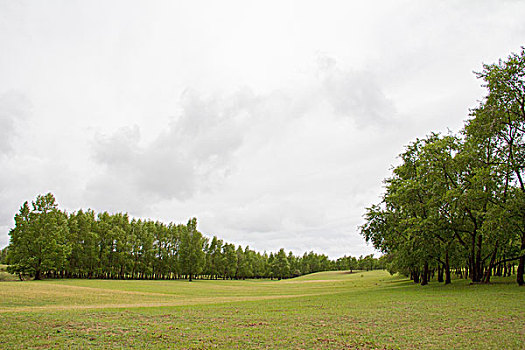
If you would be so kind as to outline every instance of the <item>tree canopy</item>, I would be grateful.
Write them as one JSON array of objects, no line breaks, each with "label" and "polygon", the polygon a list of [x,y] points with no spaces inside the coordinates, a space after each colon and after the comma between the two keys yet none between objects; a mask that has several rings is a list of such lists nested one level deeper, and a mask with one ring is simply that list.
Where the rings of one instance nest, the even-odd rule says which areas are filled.
[{"label": "tree canopy", "polygon": [[387,265],[392,272],[400,272],[409,276],[416,282],[427,283],[431,271],[437,270],[439,280],[450,284],[451,269],[475,282],[489,282],[491,275],[510,274],[510,269],[517,262],[517,283],[523,285],[523,275],[525,259],[525,136],[525,48],[518,54],[512,54],[505,60],[483,66],[483,71],[476,74],[487,89],[487,94],[471,114],[464,127],[458,135],[442,135],[434,133],[410,143],[400,156],[401,164],[394,168],[392,176],[385,180],[386,187],[381,202],[366,209],[365,222],[360,229],[362,235],[378,249],[386,254]]}]

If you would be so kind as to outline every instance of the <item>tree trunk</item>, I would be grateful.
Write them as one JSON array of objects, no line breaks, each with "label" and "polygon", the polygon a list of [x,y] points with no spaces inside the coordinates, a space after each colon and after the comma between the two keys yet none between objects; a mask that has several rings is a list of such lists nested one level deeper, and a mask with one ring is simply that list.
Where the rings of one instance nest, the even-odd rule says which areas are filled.
[{"label": "tree trunk", "polygon": [[445,284],[450,284],[451,282],[451,275],[450,268],[448,250],[445,257]]},{"label": "tree trunk", "polygon": [[40,280],[41,278],[41,272],[38,268],[35,272],[35,276],[34,279],[36,280]]},{"label": "tree trunk", "polygon": [[477,248],[474,266],[475,271],[474,272],[475,279],[474,277],[473,282],[481,282],[483,273],[482,258],[481,254],[482,252],[482,238],[481,233],[478,237],[477,244]]},{"label": "tree trunk", "polygon": [[[525,260],[525,256],[520,256],[519,261],[517,272],[517,282],[519,286],[523,286],[524,284],[524,280]],[[523,233],[521,243],[521,247],[522,253],[524,249],[525,251],[525,233]]]},{"label": "tree trunk", "polygon": [[444,281],[443,276],[443,271],[444,269],[442,265],[439,265],[438,268],[438,282],[442,283]]},{"label": "tree trunk", "polygon": [[495,275],[496,276],[502,276],[502,267],[501,265],[503,264],[499,263],[496,268]]},{"label": "tree trunk", "polygon": [[524,281],[525,260],[525,257],[521,257],[519,260],[519,263],[517,271],[517,282],[519,286],[523,286],[525,284]]},{"label": "tree trunk", "polygon": [[420,279],[420,275],[419,272],[414,272],[414,274],[413,279],[414,283],[419,283]]},{"label": "tree trunk", "polygon": [[429,270],[428,262],[425,261],[422,276],[421,285],[426,285],[428,284]]},{"label": "tree trunk", "polygon": [[495,262],[497,253],[497,244],[496,247],[493,252],[489,265],[486,270],[485,275],[483,279],[483,283],[490,283],[491,272]]}]

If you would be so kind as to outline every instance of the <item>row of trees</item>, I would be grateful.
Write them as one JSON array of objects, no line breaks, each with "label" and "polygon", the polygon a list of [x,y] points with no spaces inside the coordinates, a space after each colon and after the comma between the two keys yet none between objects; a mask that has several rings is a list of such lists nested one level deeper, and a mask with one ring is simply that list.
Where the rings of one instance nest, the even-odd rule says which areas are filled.
[{"label": "row of trees", "polygon": [[7,251],[8,270],[14,274],[34,276],[35,280],[44,277],[95,278],[124,279],[149,279],[208,278],[212,279],[285,278],[326,270],[381,269],[379,260],[369,256],[359,258],[345,257],[332,261],[327,256],[310,252],[298,257],[281,249],[276,253],[261,253],[225,242],[215,237],[208,239],[197,230],[197,221],[194,217],[185,225],[171,223],[167,225],[158,221],[130,219],[127,214],[109,214],[105,212],[97,215],[92,210],[80,211],[69,214],[58,209],[54,196],[50,193],[38,197],[31,205],[24,203],[15,217],[15,226],[10,232],[11,239]]},{"label": "row of trees", "polygon": [[440,135],[435,133],[411,143],[400,156],[401,164],[393,169],[393,175],[385,181],[386,189],[380,203],[366,209],[365,221],[360,233],[378,249],[386,254],[386,264],[391,272],[400,272],[425,285],[432,272],[437,272],[439,282],[451,283],[451,272],[468,277],[474,282],[489,282],[491,275],[510,274],[511,267],[517,265],[517,284],[523,285],[525,257],[525,51],[522,47],[521,53],[510,55],[507,60],[483,66],[483,71],[477,74],[487,89],[487,95],[473,111],[459,134]]}]

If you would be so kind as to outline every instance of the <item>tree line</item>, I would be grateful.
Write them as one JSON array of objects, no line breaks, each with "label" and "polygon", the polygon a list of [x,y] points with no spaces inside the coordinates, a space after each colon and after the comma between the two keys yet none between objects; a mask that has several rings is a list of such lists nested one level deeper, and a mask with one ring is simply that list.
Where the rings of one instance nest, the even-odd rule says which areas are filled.
[{"label": "tree line", "polygon": [[59,210],[54,196],[49,193],[38,196],[31,206],[26,201],[15,216],[15,226],[10,231],[10,245],[0,253],[8,265],[8,271],[22,276],[30,276],[36,279],[47,278],[147,279],[192,279],[197,278],[220,279],[271,278],[282,279],[320,271],[333,270],[377,269],[382,268],[381,261],[371,255],[357,258],[346,256],[332,261],[325,255],[312,252],[297,256],[282,249],[275,253],[261,253],[225,242],[215,236],[210,239],[197,230],[197,221],[194,217],[185,224],[165,224],[159,221],[132,219],[125,213],[110,214],[106,212],[97,214],[91,210],[81,210],[71,213]]},{"label": "tree line", "polygon": [[380,202],[366,209],[365,224],[359,228],[364,238],[385,254],[385,264],[392,273],[399,272],[422,284],[427,284],[430,276],[436,273],[439,281],[449,284],[453,273],[476,282],[488,283],[493,275],[510,275],[517,265],[516,276],[518,285],[524,285],[525,246],[525,49],[518,54],[512,54],[506,59],[493,64],[485,64],[482,71],[476,74],[482,81],[487,93],[477,107],[472,110],[460,133],[443,135],[436,133],[410,143],[400,157],[400,164],[394,168],[392,176],[384,180],[385,191]]}]

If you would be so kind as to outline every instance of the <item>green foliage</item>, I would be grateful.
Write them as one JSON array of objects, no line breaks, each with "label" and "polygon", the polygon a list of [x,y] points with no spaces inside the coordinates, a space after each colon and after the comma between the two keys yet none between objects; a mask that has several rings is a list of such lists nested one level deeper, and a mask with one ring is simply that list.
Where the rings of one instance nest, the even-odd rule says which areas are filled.
[{"label": "green foliage", "polygon": [[67,223],[67,215],[57,209],[54,196],[50,193],[38,197],[32,204],[31,210],[27,202],[23,204],[15,218],[15,227],[10,231],[11,241],[8,252],[9,272],[19,274],[29,274],[37,279],[41,278],[43,272],[57,273],[65,268],[66,259],[71,250],[67,237],[69,231]]},{"label": "green foliage", "polygon": [[190,220],[189,219],[187,226],[182,228],[179,253],[179,258],[182,274],[189,276],[189,281],[192,281],[193,276],[200,274],[204,266],[205,260],[205,254],[203,250],[204,248],[205,240],[201,233],[196,229],[197,223],[196,217]]},{"label": "green foliage", "polygon": [[7,254],[8,250],[6,246],[4,249],[0,249],[0,264],[7,264]]},{"label": "green foliage", "polygon": [[394,169],[392,177],[385,180],[386,190],[380,203],[367,208],[361,234],[378,249],[387,254],[386,267],[392,272],[402,272],[417,282],[421,279],[422,284],[426,284],[432,271],[438,271],[439,280],[450,283],[451,268],[468,275],[473,282],[489,282],[492,274],[502,274],[501,268],[518,263],[517,282],[522,285],[525,260],[525,208],[523,204],[525,160],[525,49],[519,54],[512,54],[506,61],[484,66],[483,72],[476,74],[483,79],[489,93],[472,114],[459,136],[433,134],[409,144],[400,156],[401,164]]},{"label": "green foliage", "polygon": [[[357,264],[337,264],[326,256],[311,252],[298,257],[281,249],[277,254],[262,254],[247,247],[238,247],[214,237],[210,240],[197,230],[197,218],[191,218],[186,225],[171,223],[167,225],[158,221],[130,219],[127,213],[110,214],[106,212],[97,214],[91,210],[82,210],[69,214],[58,210],[54,197],[50,194],[37,198],[30,211],[28,203],[24,204],[15,218],[16,225],[11,231],[11,241],[8,249],[4,249],[1,254],[5,255],[8,250],[9,270],[22,276],[27,275],[37,278],[55,278],[59,277],[113,279],[153,279],[206,278],[210,279],[285,278],[334,269],[360,269]],[[367,270],[373,265],[373,269],[381,268],[375,262],[362,268]]]},{"label": "green foliage", "polygon": [[272,268],[273,276],[278,278],[280,281],[280,279],[288,277],[290,273],[290,265],[285,252],[284,249],[280,249],[278,253],[276,254],[272,263]]}]

